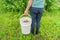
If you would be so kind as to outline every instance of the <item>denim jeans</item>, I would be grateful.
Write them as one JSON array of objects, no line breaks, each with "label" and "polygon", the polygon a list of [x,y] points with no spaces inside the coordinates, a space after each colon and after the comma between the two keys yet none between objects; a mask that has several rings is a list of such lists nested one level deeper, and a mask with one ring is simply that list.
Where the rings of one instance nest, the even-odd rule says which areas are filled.
[{"label": "denim jeans", "polygon": [[36,35],[38,33],[40,26],[40,21],[42,16],[43,10],[45,8],[37,8],[31,7],[30,9],[30,13],[32,20],[31,29],[31,33],[35,33],[34,32],[36,26]]}]

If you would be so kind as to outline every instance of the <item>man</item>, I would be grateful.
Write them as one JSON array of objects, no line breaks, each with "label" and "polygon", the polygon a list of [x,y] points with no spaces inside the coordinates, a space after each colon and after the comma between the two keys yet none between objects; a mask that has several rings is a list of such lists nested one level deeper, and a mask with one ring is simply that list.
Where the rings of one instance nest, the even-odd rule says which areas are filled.
[{"label": "man", "polygon": [[32,34],[34,34],[35,23],[36,25],[36,30],[35,34],[38,34],[40,26],[40,22],[42,15],[42,14],[44,7],[44,0],[29,0],[28,3],[27,7],[24,13],[24,15],[27,15],[28,13],[29,8],[30,10],[30,14],[32,18],[31,31]]}]

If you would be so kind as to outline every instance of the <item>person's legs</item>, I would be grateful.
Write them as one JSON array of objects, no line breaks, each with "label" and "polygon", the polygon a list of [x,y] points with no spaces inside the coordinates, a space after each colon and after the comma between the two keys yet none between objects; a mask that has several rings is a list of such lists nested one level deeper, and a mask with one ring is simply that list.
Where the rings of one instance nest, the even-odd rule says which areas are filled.
[{"label": "person's legs", "polygon": [[42,15],[43,9],[39,9],[36,17],[36,33],[37,35],[40,27],[40,22]]},{"label": "person's legs", "polygon": [[31,29],[31,33],[35,34],[34,33],[35,24],[36,20],[34,15],[33,17],[34,14],[33,13],[31,14],[32,20]]},{"label": "person's legs", "polygon": [[31,33],[35,34],[34,33],[34,31],[36,20],[36,15],[35,10],[36,12],[35,8],[31,8],[30,10],[30,14],[32,19],[31,29]]}]

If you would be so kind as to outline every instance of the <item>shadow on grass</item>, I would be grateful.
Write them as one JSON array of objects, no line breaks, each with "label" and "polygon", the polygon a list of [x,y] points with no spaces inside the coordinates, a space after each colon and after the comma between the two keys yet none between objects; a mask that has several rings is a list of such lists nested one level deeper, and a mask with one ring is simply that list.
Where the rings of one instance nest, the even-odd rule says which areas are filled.
[{"label": "shadow on grass", "polygon": [[39,34],[31,36],[31,39],[29,40],[44,40],[44,38],[40,35]]}]

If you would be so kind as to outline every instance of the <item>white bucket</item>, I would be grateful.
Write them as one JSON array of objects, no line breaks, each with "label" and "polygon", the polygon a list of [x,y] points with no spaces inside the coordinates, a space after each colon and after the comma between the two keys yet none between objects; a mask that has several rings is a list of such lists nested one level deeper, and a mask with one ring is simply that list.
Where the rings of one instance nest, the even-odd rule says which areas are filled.
[{"label": "white bucket", "polygon": [[23,17],[21,18],[20,19],[20,23],[23,35],[24,34],[29,34],[30,32],[32,20],[31,17]]}]

